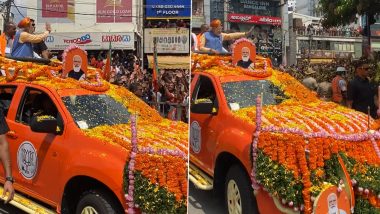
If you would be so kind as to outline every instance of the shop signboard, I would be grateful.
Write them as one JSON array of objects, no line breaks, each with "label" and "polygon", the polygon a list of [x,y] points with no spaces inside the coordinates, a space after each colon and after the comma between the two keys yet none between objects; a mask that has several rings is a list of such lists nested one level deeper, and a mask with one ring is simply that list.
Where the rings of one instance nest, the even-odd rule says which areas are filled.
[{"label": "shop signboard", "polygon": [[96,22],[99,23],[110,23],[131,22],[132,20],[132,0],[97,0],[96,3]]},{"label": "shop signboard", "polygon": [[245,14],[241,14],[231,13],[232,14],[228,14],[227,18],[229,22],[243,23],[256,24],[275,25],[280,26],[282,23],[281,17],[261,16]]},{"label": "shop signboard", "polygon": [[45,22],[54,23],[74,23],[75,21],[75,4],[74,0],[43,0],[41,1],[37,1],[37,9],[36,7],[37,13],[37,23],[47,23]]},{"label": "shop signboard", "polygon": [[68,3],[68,1],[66,0],[42,0],[42,17],[45,18],[62,18],[67,17]]},{"label": "shop signboard", "polygon": [[146,28],[144,31],[144,53],[153,53],[153,39],[156,38],[157,40],[157,52],[160,53],[169,53],[167,54],[176,53],[189,53],[190,49],[189,32],[189,28]]},{"label": "shop signboard", "polygon": [[108,33],[93,32],[88,33],[53,33],[48,36],[45,40],[47,47],[52,50],[63,50],[69,46],[73,44],[77,45],[85,50],[105,50],[109,49],[109,45],[111,41],[112,49],[124,49],[133,50],[135,49],[134,44],[135,39],[133,32]]},{"label": "shop signboard", "polygon": [[146,16],[148,19],[151,18],[179,18],[177,17],[190,18],[191,16],[191,0],[146,0]]},{"label": "shop signboard", "polygon": [[229,6],[229,10],[233,13],[250,14],[262,16],[280,16],[280,1],[272,1],[252,0],[232,0]]}]

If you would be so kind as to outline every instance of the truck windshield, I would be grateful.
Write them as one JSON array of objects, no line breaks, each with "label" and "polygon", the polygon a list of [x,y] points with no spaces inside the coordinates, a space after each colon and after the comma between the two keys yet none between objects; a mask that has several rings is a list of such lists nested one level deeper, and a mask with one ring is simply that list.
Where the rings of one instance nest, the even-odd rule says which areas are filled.
[{"label": "truck windshield", "polygon": [[265,80],[246,80],[248,81],[228,82],[222,84],[222,85],[227,102],[231,110],[240,110],[238,109],[254,106],[256,106],[256,99],[259,94],[262,98],[263,105],[277,105],[283,102],[284,100],[289,99],[280,88],[274,85],[271,81]]},{"label": "truck windshield", "polygon": [[128,123],[129,118],[130,114],[127,108],[120,103],[116,101],[111,97],[107,95],[102,94],[98,95],[82,95],[78,96],[74,95],[63,97],[62,98],[63,101],[68,110],[77,124],[81,129],[88,129],[93,128],[97,126],[104,125],[112,125],[119,124]]}]

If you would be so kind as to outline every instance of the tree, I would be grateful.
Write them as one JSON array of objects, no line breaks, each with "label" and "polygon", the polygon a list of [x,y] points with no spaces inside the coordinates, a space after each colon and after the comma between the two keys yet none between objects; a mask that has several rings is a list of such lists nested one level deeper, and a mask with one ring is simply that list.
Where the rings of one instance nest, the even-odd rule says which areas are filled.
[{"label": "tree", "polygon": [[375,23],[375,16],[380,14],[380,0],[320,0],[319,4],[320,8],[324,15],[322,22],[323,26],[327,27],[344,25],[349,24],[357,20],[357,15],[367,15],[369,18],[369,23],[370,25]]}]

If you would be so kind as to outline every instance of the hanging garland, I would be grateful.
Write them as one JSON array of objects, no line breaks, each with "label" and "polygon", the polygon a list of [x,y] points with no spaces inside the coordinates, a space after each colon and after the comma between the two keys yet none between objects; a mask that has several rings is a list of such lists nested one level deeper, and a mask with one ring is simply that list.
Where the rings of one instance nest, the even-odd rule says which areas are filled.
[{"label": "hanging garland", "polygon": [[[16,81],[19,79],[24,79],[30,82],[35,81],[38,77],[43,77],[47,78],[52,81],[63,82],[61,83],[67,82],[67,78],[62,78],[62,66],[60,65],[57,66],[41,65],[29,62],[20,62],[0,57],[1,68],[5,73],[5,80],[8,82]],[[95,72],[95,78],[90,78],[91,74],[87,80],[79,81],[79,86],[85,89],[98,92],[103,92],[109,90],[110,86],[107,82],[101,79],[98,69]],[[52,63],[56,65],[58,63]]]}]

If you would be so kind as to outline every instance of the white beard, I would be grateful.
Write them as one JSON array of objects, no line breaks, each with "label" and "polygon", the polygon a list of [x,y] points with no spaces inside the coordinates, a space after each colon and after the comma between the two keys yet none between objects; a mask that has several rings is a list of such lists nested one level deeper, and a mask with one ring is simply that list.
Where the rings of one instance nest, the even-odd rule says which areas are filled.
[{"label": "white beard", "polygon": [[250,58],[248,57],[250,56],[244,57],[246,56],[242,56],[242,60],[245,62],[248,62]]},{"label": "white beard", "polygon": [[79,65],[79,67],[75,67],[75,65],[73,68],[74,72],[79,72],[81,68]]},{"label": "white beard", "polygon": [[338,208],[337,207],[331,208],[330,206],[328,213],[329,214],[338,214]]}]

